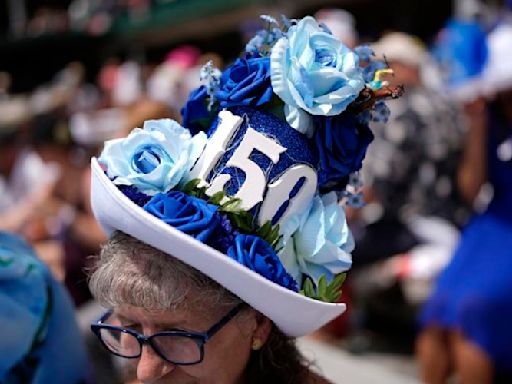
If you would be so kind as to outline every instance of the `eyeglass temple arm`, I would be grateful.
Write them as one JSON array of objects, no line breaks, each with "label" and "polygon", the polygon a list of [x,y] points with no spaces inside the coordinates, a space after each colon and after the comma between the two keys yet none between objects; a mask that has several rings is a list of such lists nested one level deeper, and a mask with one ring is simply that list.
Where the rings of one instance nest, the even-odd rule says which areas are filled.
[{"label": "eyeglass temple arm", "polygon": [[246,306],[246,303],[240,303],[227,313],[220,321],[207,331],[206,335],[208,339],[210,338],[216,333],[233,318],[235,317],[242,308]]},{"label": "eyeglass temple arm", "polygon": [[101,315],[97,320],[92,323],[91,322],[91,327],[92,326],[104,323],[104,322],[113,312],[112,308]]}]

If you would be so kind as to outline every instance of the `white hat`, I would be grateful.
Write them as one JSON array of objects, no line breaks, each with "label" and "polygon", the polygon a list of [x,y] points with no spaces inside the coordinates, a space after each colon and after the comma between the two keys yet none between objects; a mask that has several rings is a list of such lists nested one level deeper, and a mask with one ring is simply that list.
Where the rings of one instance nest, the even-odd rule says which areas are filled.
[{"label": "white hat", "polygon": [[488,60],[481,77],[482,82],[485,92],[489,94],[512,88],[512,23],[502,23],[488,35]]},{"label": "white hat", "polygon": [[[185,262],[213,279],[269,318],[286,334],[296,337],[312,332],[344,312],[347,305],[338,302],[345,271],[349,269],[354,242],[338,199],[342,196],[353,197],[352,191],[358,183],[354,173],[360,170],[366,150],[373,137],[368,126],[372,113],[367,94],[358,96],[365,86],[364,69],[356,54],[331,36],[311,16],[289,24],[288,32],[275,28],[263,32],[248,45],[246,54],[221,73],[208,64],[201,73],[208,84],[192,92],[182,112],[184,128],[174,121],[167,119],[147,121],[142,129],[136,128],[125,138],[107,141],[100,157],[92,160],[92,210],[107,235],[117,229]],[[319,47],[311,68],[302,71],[300,78],[288,76],[289,54],[301,55],[303,50],[288,46],[308,39]],[[311,64],[310,56],[296,59]],[[266,23],[278,23],[269,16],[265,16]],[[275,41],[269,53],[267,41]],[[338,82],[341,77],[350,81]]]},{"label": "white hat", "polygon": [[122,108],[109,108],[88,112],[78,112],[72,115],[70,119],[70,130],[72,138],[78,143],[87,146],[96,146],[111,138],[115,137],[122,129],[126,120],[125,113]]},{"label": "white hat", "polygon": [[319,23],[324,23],[329,28],[333,35],[346,45],[352,47],[356,45],[358,41],[358,34],[355,25],[355,20],[352,14],[345,10],[341,9],[321,9],[315,15],[315,17]]},{"label": "white hat", "polygon": [[419,66],[425,62],[428,56],[428,53],[421,41],[417,38],[402,32],[393,32],[387,34],[374,44],[371,46],[378,57],[384,56],[391,61],[399,61],[407,64]]},{"label": "white hat", "polygon": [[135,204],[114,185],[105,174],[96,159],[92,159],[92,205],[94,213],[103,230],[109,235],[115,230],[119,230],[179,259],[207,275],[248,303],[254,308],[269,317],[286,334],[297,337],[308,334],[343,313],[347,305],[340,303],[326,303],[303,296],[280,286],[270,281],[209,246],[183,233],[153,216]]}]

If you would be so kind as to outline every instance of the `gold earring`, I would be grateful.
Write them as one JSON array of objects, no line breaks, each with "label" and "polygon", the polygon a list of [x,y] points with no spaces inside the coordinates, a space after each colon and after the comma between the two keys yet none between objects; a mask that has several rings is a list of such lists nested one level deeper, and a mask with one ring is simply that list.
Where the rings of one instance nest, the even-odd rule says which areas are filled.
[{"label": "gold earring", "polygon": [[252,349],[255,351],[260,350],[263,345],[263,343],[259,338],[255,338],[254,340],[253,338]]}]

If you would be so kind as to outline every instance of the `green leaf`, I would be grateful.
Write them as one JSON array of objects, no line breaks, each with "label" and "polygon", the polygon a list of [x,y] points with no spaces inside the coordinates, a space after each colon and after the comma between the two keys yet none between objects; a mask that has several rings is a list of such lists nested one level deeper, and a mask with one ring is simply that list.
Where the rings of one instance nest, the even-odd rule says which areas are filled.
[{"label": "green leaf", "polygon": [[220,205],[220,210],[223,212],[233,212],[241,210],[240,206],[241,204],[241,200],[242,199],[234,197],[230,198],[224,203]]},{"label": "green leaf", "polygon": [[233,226],[240,230],[243,234],[244,233],[248,234],[253,233],[253,219],[251,214],[242,210],[237,212],[228,212],[227,214],[229,219]]},{"label": "green leaf", "polygon": [[271,223],[270,221],[266,221],[256,232],[256,234],[260,237],[264,239],[266,239],[271,232],[272,228]]},{"label": "green leaf", "polygon": [[217,192],[211,196],[208,200],[209,203],[216,205],[220,205],[221,201],[223,200],[225,196],[225,193],[222,189],[221,191]]},{"label": "green leaf", "polygon": [[182,192],[188,195],[189,194],[194,190],[196,189],[200,182],[200,179],[196,178],[186,183],[182,190]]},{"label": "green leaf", "polygon": [[279,225],[272,226],[271,220],[268,220],[260,227],[256,230],[256,235],[258,236],[270,244],[273,249],[278,253],[277,247],[279,243],[281,236],[279,232]]},{"label": "green leaf", "polygon": [[311,278],[309,276],[305,278],[301,292],[304,295],[313,299],[333,303],[338,302],[341,296],[341,287],[346,277],[346,273],[338,274],[328,285],[325,275],[320,276],[316,290]]},{"label": "green leaf", "polygon": [[336,275],[330,285],[331,288],[332,286],[332,289],[337,289],[341,288],[341,287],[344,282],[346,278],[347,273],[343,273]]},{"label": "green leaf", "polygon": [[307,297],[316,298],[316,294],[315,289],[313,285],[312,280],[308,277],[307,277],[304,282],[303,289]]},{"label": "green leaf", "polygon": [[341,292],[341,287],[346,278],[346,273],[342,273],[342,274],[337,275],[329,285],[327,288],[328,292],[327,293],[327,298],[328,298],[330,302],[336,302],[340,299],[342,291]]},{"label": "green leaf", "polygon": [[319,280],[317,290],[317,295],[320,297],[325,297],[327,292],[327,281],[325,275],[322,275]]},{"label": "green leaf", "polygon": [[268,240],[271,245],[275,248],[279,242],[280,238],[282,237],[279,232],[279,225],[277,225],[273,227],[268,237]]}]

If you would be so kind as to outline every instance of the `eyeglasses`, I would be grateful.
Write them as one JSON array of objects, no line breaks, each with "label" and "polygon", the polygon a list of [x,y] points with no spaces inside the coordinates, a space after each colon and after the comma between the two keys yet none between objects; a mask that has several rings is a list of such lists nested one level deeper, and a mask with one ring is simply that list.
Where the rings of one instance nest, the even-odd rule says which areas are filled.
[{"label": "eyeglasses", "polygon": [[245,303],[240,303],[230,311],[206,332],[191,332],[180,330],[172,330],[160,332],[147,336],[141,334],[134,330],[104,323],[112,314],[112,310],[108,311],[95,323],[91,324],[91,329],[108,351],[118,356],[126,358],[137,358],[141,356],[143,344],[148,344],[160,357],[166,361],[176,365],[192,365],[202,362],[204,355],[204,345],[221,329],[232,319],[236,316],[241,309],[245,306]]}]

